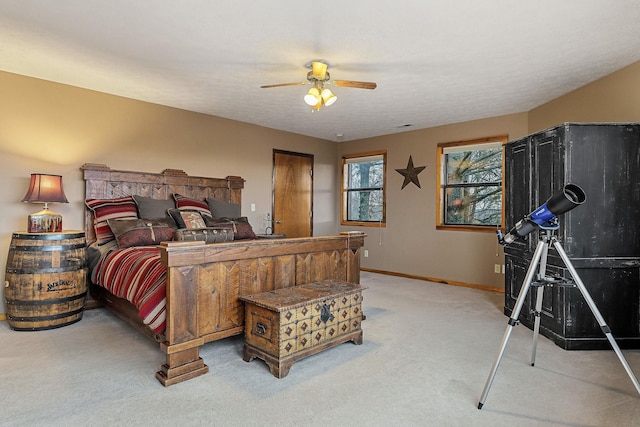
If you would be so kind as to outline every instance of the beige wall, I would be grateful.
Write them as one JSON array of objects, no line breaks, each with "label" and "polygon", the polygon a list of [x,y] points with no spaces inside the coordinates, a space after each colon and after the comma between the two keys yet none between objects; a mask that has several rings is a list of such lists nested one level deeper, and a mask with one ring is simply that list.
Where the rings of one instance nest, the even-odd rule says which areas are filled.
[{"label": "beige wall", "polygon": [[[12,74],[0,72],[0,199],[3,219],[0,223],[0,277],[4,278],[8,250],[13,230],[25,230],[27,215],[40,209],[42,205],[30,205],[19,202],[26,193],[31,173],[39,172],[63,175],[65,192],[70,204],[56,204],[49,207],[63,215],[63,227],[67,230],[83,228],[83,210],[84,190],[80,167],[83,163],[103,163],[114,169],[160,172],[167,168],[181,169],[190,175],[222,177],[229,175],[239,175],[246,179],[243,195],[243,211],[258,232],[264,231],[263,213],[271,212],[272,149],[278,149],[313,154],[315,163],[314,186],[314,235],[324,235],[337,233],[335,201],[337,143],[331,142],[210,116],[133,100]],[[0,313],[5,313],[4,292],[0,291]],[[252,203],[256,205],[256,212],[249,211]]]},{"label": "beige wall", "polygon": [[[261,215],[271,210],[271,183],[272,149],[281,149],[315,155],[314,202],[314,235],[321,235],[355,227],[339,227],[339,159],[342,154],[388,149],[388,172],[387,227],[382,229],[359,227],[369,235],[365,243],[370,256],[363,259],[363,267],[482,286],[503,286],[503,275],[493,273],[493,265],[504,261],[494,234],[435,230],[436,170],[436,143],[507,134],[512,139],[567,121],[593,121],[640,122],[640,63],[636,63],[531,111],[474,121],[339,144],[224,119],[132,100],[7,73],[0,72],[0,201],[3,220],[0,224],[0,277],[4,277],[7,253],[12,231],[25,229],[26,216],[40,207],[20,203],[26,191],[30,174],[40,172],[64,175],[65,193],[71,203],[51,206],[63,215],[65,229],[82,229],[84,189],[79,167],[85,163],[104,163],[113,168],[157,172],[167,168],[182,169],[191,175],[212,176],[241,175],[247,180],[243,197],[243,212],[259,232],[264,226]],[[412,184],[401,190],[402,176],[394,170],[406,167],[409,155],[413,155],[414,165],[428,167],[419,175],[421,190]],[[6,312],[1,290],[0,314]],[[256,212],[249,212],[250,203],[256,204]]]},{"label": "beige wall", "polygon": [[[363,152],[374,149],[387,149],[387,195],[386,206],[387,224],[386,228],[358,227],[343,227],[343,229],[358,229],[368,234],[365,244],[370,256],[362,260],[363,267],[405,274],[490,287],[503,287],[504,275],[494,273],[494,265],[503,263],[503,253],[494,233],[436,230],[436,208],[437,144],[442,142],[463,141],[487,136],[508,135],[512,139],[527,135],[527,113],[520,113],[505,116],[403,133],[341,144],[339,148],[340,154]],[[418,176],[422,188],[410,184],[401,190],[404,177],[394,170],[406,168],[410,154],[415,166],[427,166]]]},{"label": "beige wall", "polygon": [[[365,244],[370,256],[362,260],[363,267],[448,281],[491,287],[503,287],[504,275],[494,273],[494,265],[504,263],[502,248],[497,244],[495,235],[490,233],[436,230],[436,143],[472,139],[508,133],[510,140],[566,122],[640,122],[640,61],[528,112],[379,137],[344,143],[339,146],[339,155],[382,149],[388,150],[387,183],[387,228],[355,227],[340,227],[344,230],[357,229],[368,234]],[[413,156],[414,166],[428,166],[419,176],[421,189],[411,184],[401,190],[403,177],[394,170],[406,167],[409,155]]]},{"label": "beige wall", "polygon": [[564,122],[640,122],[640,61],[611,74],[534,109],[529,112],[529,133],[549,128]]}]

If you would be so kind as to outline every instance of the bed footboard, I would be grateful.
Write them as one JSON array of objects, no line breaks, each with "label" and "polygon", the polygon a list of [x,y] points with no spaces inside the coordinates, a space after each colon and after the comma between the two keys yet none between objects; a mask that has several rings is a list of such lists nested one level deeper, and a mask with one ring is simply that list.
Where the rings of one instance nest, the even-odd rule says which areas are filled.
[{"label": "bed footboard", "polygon": [[364,244],[365,234],[351,234],[345,235],[288,239],[239,241],[224,243],[206,244],[202,242],[166,242],[161,245],[161,258],[168,271],[166,304],[167,310],[165,342],[160,345],[166,356],[166,362],[156,376],[163,385],[167,386],[207,373],[208,369],[199,355],[199,349],[204,343],[243,333],[244,329],[244,304],[238,297],[243,295],[324,280],[333,280],[360,283],[360,251]]}]

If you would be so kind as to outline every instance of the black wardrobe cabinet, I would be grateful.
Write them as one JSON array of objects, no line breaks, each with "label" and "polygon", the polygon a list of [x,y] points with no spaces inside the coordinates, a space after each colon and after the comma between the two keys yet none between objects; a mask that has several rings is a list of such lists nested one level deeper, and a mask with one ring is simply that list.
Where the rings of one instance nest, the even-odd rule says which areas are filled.
[{"label": "black wardrobe cabinet", "polygon": [[[509,229],[568,183],[579,185],[586,193],[586,202],[559,217],[560,226],[556,235],[621,348],[640,348],[640,124],[588,124],[567,123],[505,144],[505,226]],[[573,287],[545,286],[540,332],[564,349],[609,349],[610,345],[578,289]],[[533,231],[526,238],[505,246],[505,314],[510,315],[513,309],[539,238],[539,231]],[[520,315],[521,323],[533,329],[536,287],[531,287]],[[550,248],[546,274],[569,278],[570,274],[555,250]]]}]

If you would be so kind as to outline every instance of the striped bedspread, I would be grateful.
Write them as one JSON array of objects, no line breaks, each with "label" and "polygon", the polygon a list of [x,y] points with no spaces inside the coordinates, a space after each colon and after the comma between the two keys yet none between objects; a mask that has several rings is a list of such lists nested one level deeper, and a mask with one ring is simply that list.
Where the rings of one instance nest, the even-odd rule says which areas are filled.
[{"label": "striped bedspread", "polygon": [[156,334],[164,333],[166,318],[166,285],[167,271],[160,261],[160,250],[154,246],[139,246],[110,251],[101,258],[92,272],[92,282],[105,288],[118,297],[126,299],[137,307],[140,316],[144,323]]}]

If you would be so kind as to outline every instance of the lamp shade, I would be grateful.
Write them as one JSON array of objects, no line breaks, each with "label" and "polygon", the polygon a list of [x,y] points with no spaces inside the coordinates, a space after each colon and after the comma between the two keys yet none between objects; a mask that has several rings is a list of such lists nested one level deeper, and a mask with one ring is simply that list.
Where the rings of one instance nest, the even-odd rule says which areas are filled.
[{"label": "lamp shade", "polygon": [[321,101],[320,91],[316,87],[312,87],[304,97],[304,101],[310,106],[314,106],[319,102]]},{"label": "lamp shade", "polygon": [[28,191],[22,200],[24,202],[47,203],[51,202],[68,203],[68,201],[64,193],[62,182],[62,176],[58,175],[40,174],[31,174],[31,179]]},{"label": "lamp shade", "polygon": [[332,105],[337,99],[337,95],[333,94],[331,90],[327,88],[326,88],[322,90],[321,94],[323,102],[325,106],[328,106]]},{"label": "lamp shade", "polygon": [[321,80],[325,80],[325,79],[327,75],[327,69],[328,65],[325,63],[317,61],[313,61],[312,64],[312,74],[315,79]]},{"label": "lamp shade", "polygon": [[48,209],[48,203],[52,202],[65,203],[69,203],[64,193],[62,183],[62,178],[60,175],[38,174],[31,174],[31,179],[28,191],[22,200],[23,202],[44,203],[44,207],[41,211],[28,215],[27,226],[28,233],[45,233],[58,232],[62,231],[62,216]]}]

